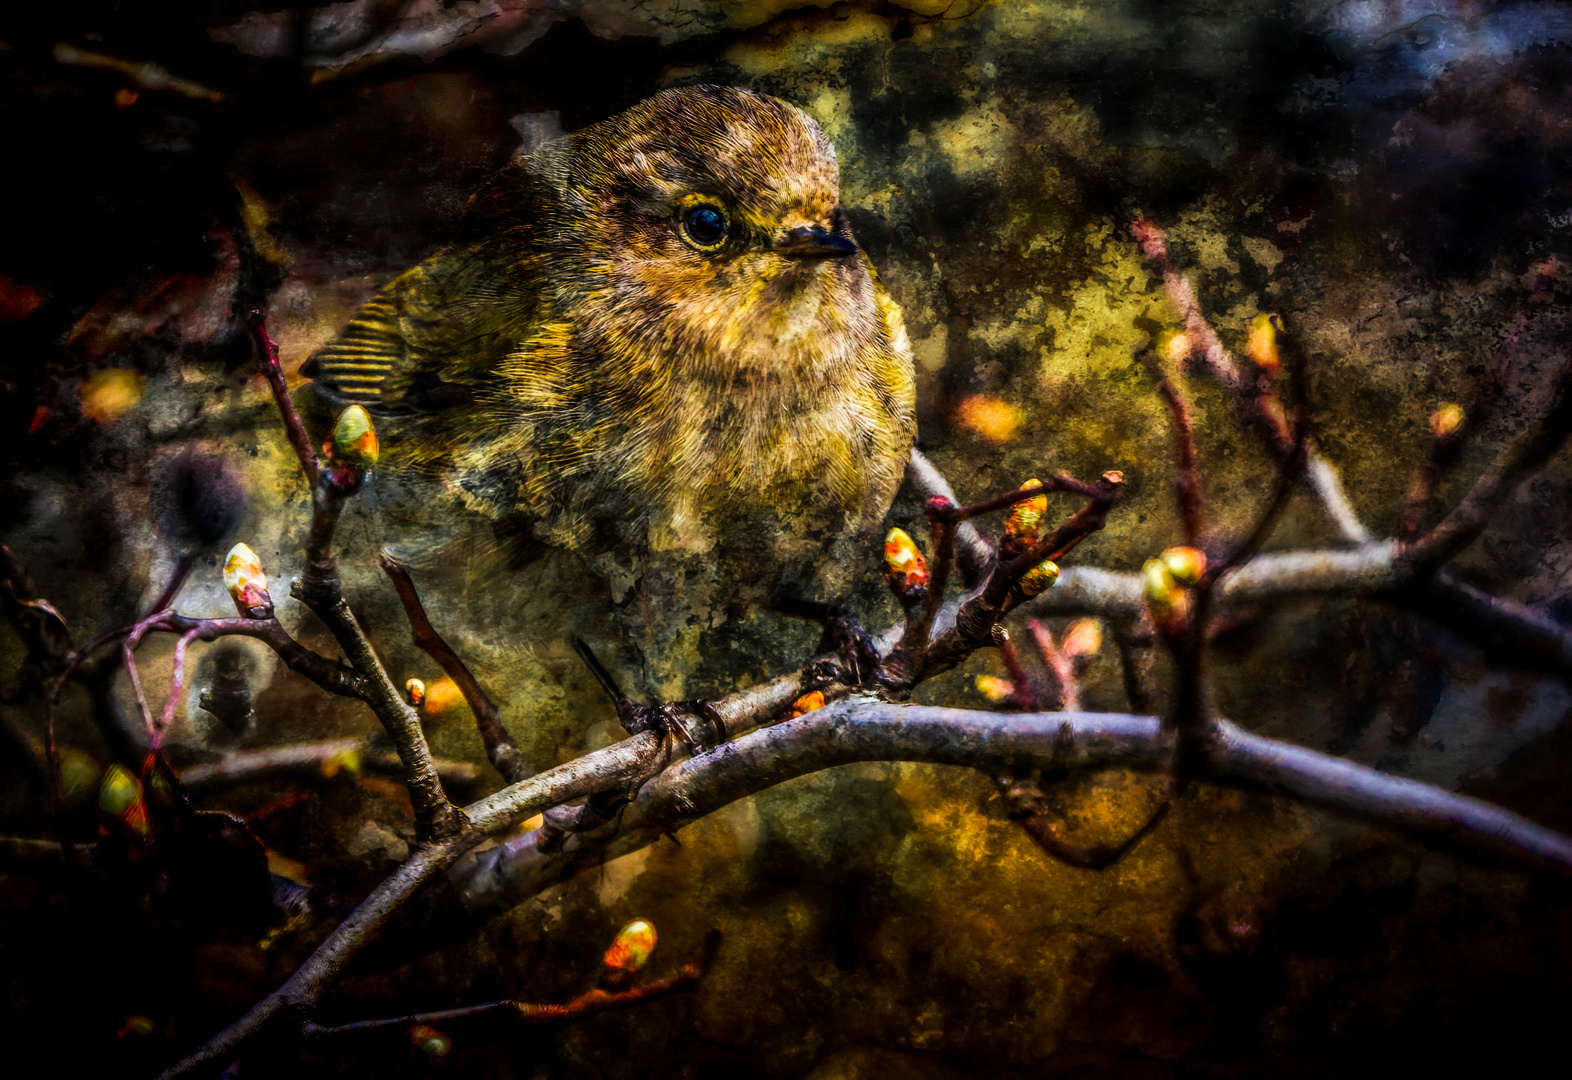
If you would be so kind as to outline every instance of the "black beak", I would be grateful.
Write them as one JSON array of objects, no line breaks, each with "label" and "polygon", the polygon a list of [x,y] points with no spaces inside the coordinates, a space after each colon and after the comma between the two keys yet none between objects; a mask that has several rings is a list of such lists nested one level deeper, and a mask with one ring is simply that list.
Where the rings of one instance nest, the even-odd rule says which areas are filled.
[{"label": "black beak", "polygon": [[788,258],[812,260],[850,256],[856,254],[859,249],[851,239],[837,235],[819,226],[797,228],[789,231],[783,241],[775,245],[776,252]]}]

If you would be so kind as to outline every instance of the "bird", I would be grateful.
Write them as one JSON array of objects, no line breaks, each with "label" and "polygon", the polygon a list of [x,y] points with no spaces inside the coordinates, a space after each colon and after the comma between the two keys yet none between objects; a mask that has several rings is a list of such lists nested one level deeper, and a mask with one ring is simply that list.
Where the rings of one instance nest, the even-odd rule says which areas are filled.
[{"label": "bird", "polygon": [[378,418],[384,469],[425,478],[509,539],[573,551],[604,578],[633,638],[669,645],[708,608],[739,612],[804,584],[841,543],[865,541],[891,506],[916,437],[914,368],[902,315],[856,240],[840,203],[838,162],[832,143],[815,119],[785,101],[733,86],[696,85],[662,90],[615,115],[515,156],[468,200],[450,245],[391,281],[305,365],[305,374],[338,405],[361,404]]}]

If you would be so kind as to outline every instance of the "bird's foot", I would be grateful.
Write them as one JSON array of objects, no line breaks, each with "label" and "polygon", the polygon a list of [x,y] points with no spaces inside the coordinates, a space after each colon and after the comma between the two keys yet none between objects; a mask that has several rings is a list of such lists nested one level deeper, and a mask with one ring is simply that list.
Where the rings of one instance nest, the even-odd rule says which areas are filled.
[{"label": "bird's foot", "polygon": [[671,703],[642,704],[636,701],[623,692],[610,673],[583,641],[575,638],[573,642],[574,649],[612,700],[620,723],[631,736],[653,731],[663,736],[672,735],[682,740],[692,754],[701,753],[725,741],[728,736],[723,718],[710,702],[699,700]]},{"label": "bird's foot", "polygon": [[872,639],[852,612],[840,605],[788,598],[776,603],[775,608],[783,613],[813,620],[822,624],[823,632],[816,648],[819,658],[809,664],[805,683],[808,689],[820,689],[838,683],[853,687],[861,685],[876,672],[882,659]]},{"label": "bird's foot", "polygon": [[727,736],[723,718],[710,702],[699,700],[671,703],[642,704],[624,696],[616,702],[617,715],[624,729],[633,735],[649,731],[677,736],[686,744],[691,754],[699,754],[725,741]]}]

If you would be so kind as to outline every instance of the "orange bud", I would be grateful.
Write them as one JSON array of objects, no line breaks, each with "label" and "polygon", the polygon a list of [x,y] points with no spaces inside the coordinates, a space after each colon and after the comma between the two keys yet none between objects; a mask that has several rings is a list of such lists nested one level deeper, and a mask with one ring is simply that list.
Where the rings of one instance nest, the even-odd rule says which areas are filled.
[{"label": "orange bud", "polygon": [[411,677],[406,682],[405,686],[406,700],[411,707],[420,708],[426,698],[426,687],[424,681],[416,677]]},{"label": "orange bud", "polygon": [[267,581],[261,562],[255,551],[243,542],[235,544],[228,554],[224,566],[224,582],[241,616],[254,619],[271,618],[274,612],[273,604],[267,590]]},{"label": "orange bud", "polygon": [[928,572],[925,559],[910,536],[902,529],[892,528],[886,536],[884,548],[886,580],[899,599],[904,601],[918,598],[918,590],[925,590],[928,583]]},{"label": "orange bud", "polygon": [[790,714],[791,719],[823,707],[826,703],[823,691],[813,691],[800,697],[793,703]]},{"label": "orange bud", "polygon": [[1197,548],[1185,546],[1176,546],[1165,549],[1161,554],[1160,558],[1169,571],[1173,579],[1178,585],[1187,587],[1196,584],[1206,572],[1207,560],[1205,554]]},{"label": "orange bud", "polygon": [[1245,350],[1247,356],[1259,367],[1269,372],[1277,370],[1280,366],[1280,357],[1276,339],[1277,332],[1282,329],[1282,320],[1278,315],[1262,313],[1254,317],[1250,323]]},{"label": "orange bud", "polygon": [[356,404],[348,407],[339,416],[333,432],[329,454],[332,465],[360,470],[369,470],[375,467],[380,457],[379,441],[369,413],[363,406]]},{"label": "orange bud", "polygon": [[[1047,495],[1040,494],[1011,505],[1005,519],[1004,528],[1006,537],[1022,547],[1030,547],[1040,536],[1042,523],[1047,511]],[[1023,488],[1041,484],[1037,478],[1025,480]]]},{"label": "orange bud", "polygon": [[1021,580],[1020,588],[1026,597],[1033,597],[1051,587],[1058,579],[1061,570],[1053,560],[1045,560],[1031,569]]},{"label": "orange bud", "polygon": [[1061,645],[1061,651],[1071,658],[1094,655],[1100,651],[1103,639],[1101,624],[1098,620],[1090,618],[1082,618],[1071,623],[1065,630]]},{"label": "orange bud", "polygon": [[1460,428],[1465,418],[1465,411],[1461,405],[1448,401],[1431,414],[1428,421],[1431,432],[1438,439],[1452,434]]},{"label": "orange bud", "polygon": [[978,675],[975,680],[976,689],[991,702],[1000,703],[1012,696],[1014,692],[1014,684],[1009,680],[990,675]]},{"label": "orange bud", "polygon": [[462,692],[450,677],[444,675],[427,685],[423,706],[426,713],[432,715],[440,714],[463,703],[464,699]]},{"label": "orange bud", "polygon": [[657,937],[654,925],[643,918],[631,921],[622,928],[605,954],[603,962],[606,968],[618,973],[631,974],[640,970],[646,965],[656,945]]}]

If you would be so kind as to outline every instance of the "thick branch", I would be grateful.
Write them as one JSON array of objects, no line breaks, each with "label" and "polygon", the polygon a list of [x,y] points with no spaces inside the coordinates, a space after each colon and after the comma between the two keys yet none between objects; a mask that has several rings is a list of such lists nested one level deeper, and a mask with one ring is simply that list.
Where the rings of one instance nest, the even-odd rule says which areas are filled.
[{"label": "thick branch", "polygon": [[[1156,717],[1090,713],[994,713],[886,704],[860,699],[842,702],[755,732],[709,753],[677,763],[647,784],[620,819],[551,852],[539,850],[531,833],[516,837],[465,860],[451,875],[468,918],[466,933],[478,922],[511,907],[580,872],[653,843],[662,836],[738,800],[795,777],[853,762],[900,760],[966,766],[994,776],[1020,767],[1073,772],[1114,767],[1163,772],[1172,764],[1173,744]],[[1197,777],[1228,786],[1262,788],[1361,820],[1572,872],[1572,840],[1492,805],[1297,746],[1257,736],[1221,721],[1197,766]]]}]

